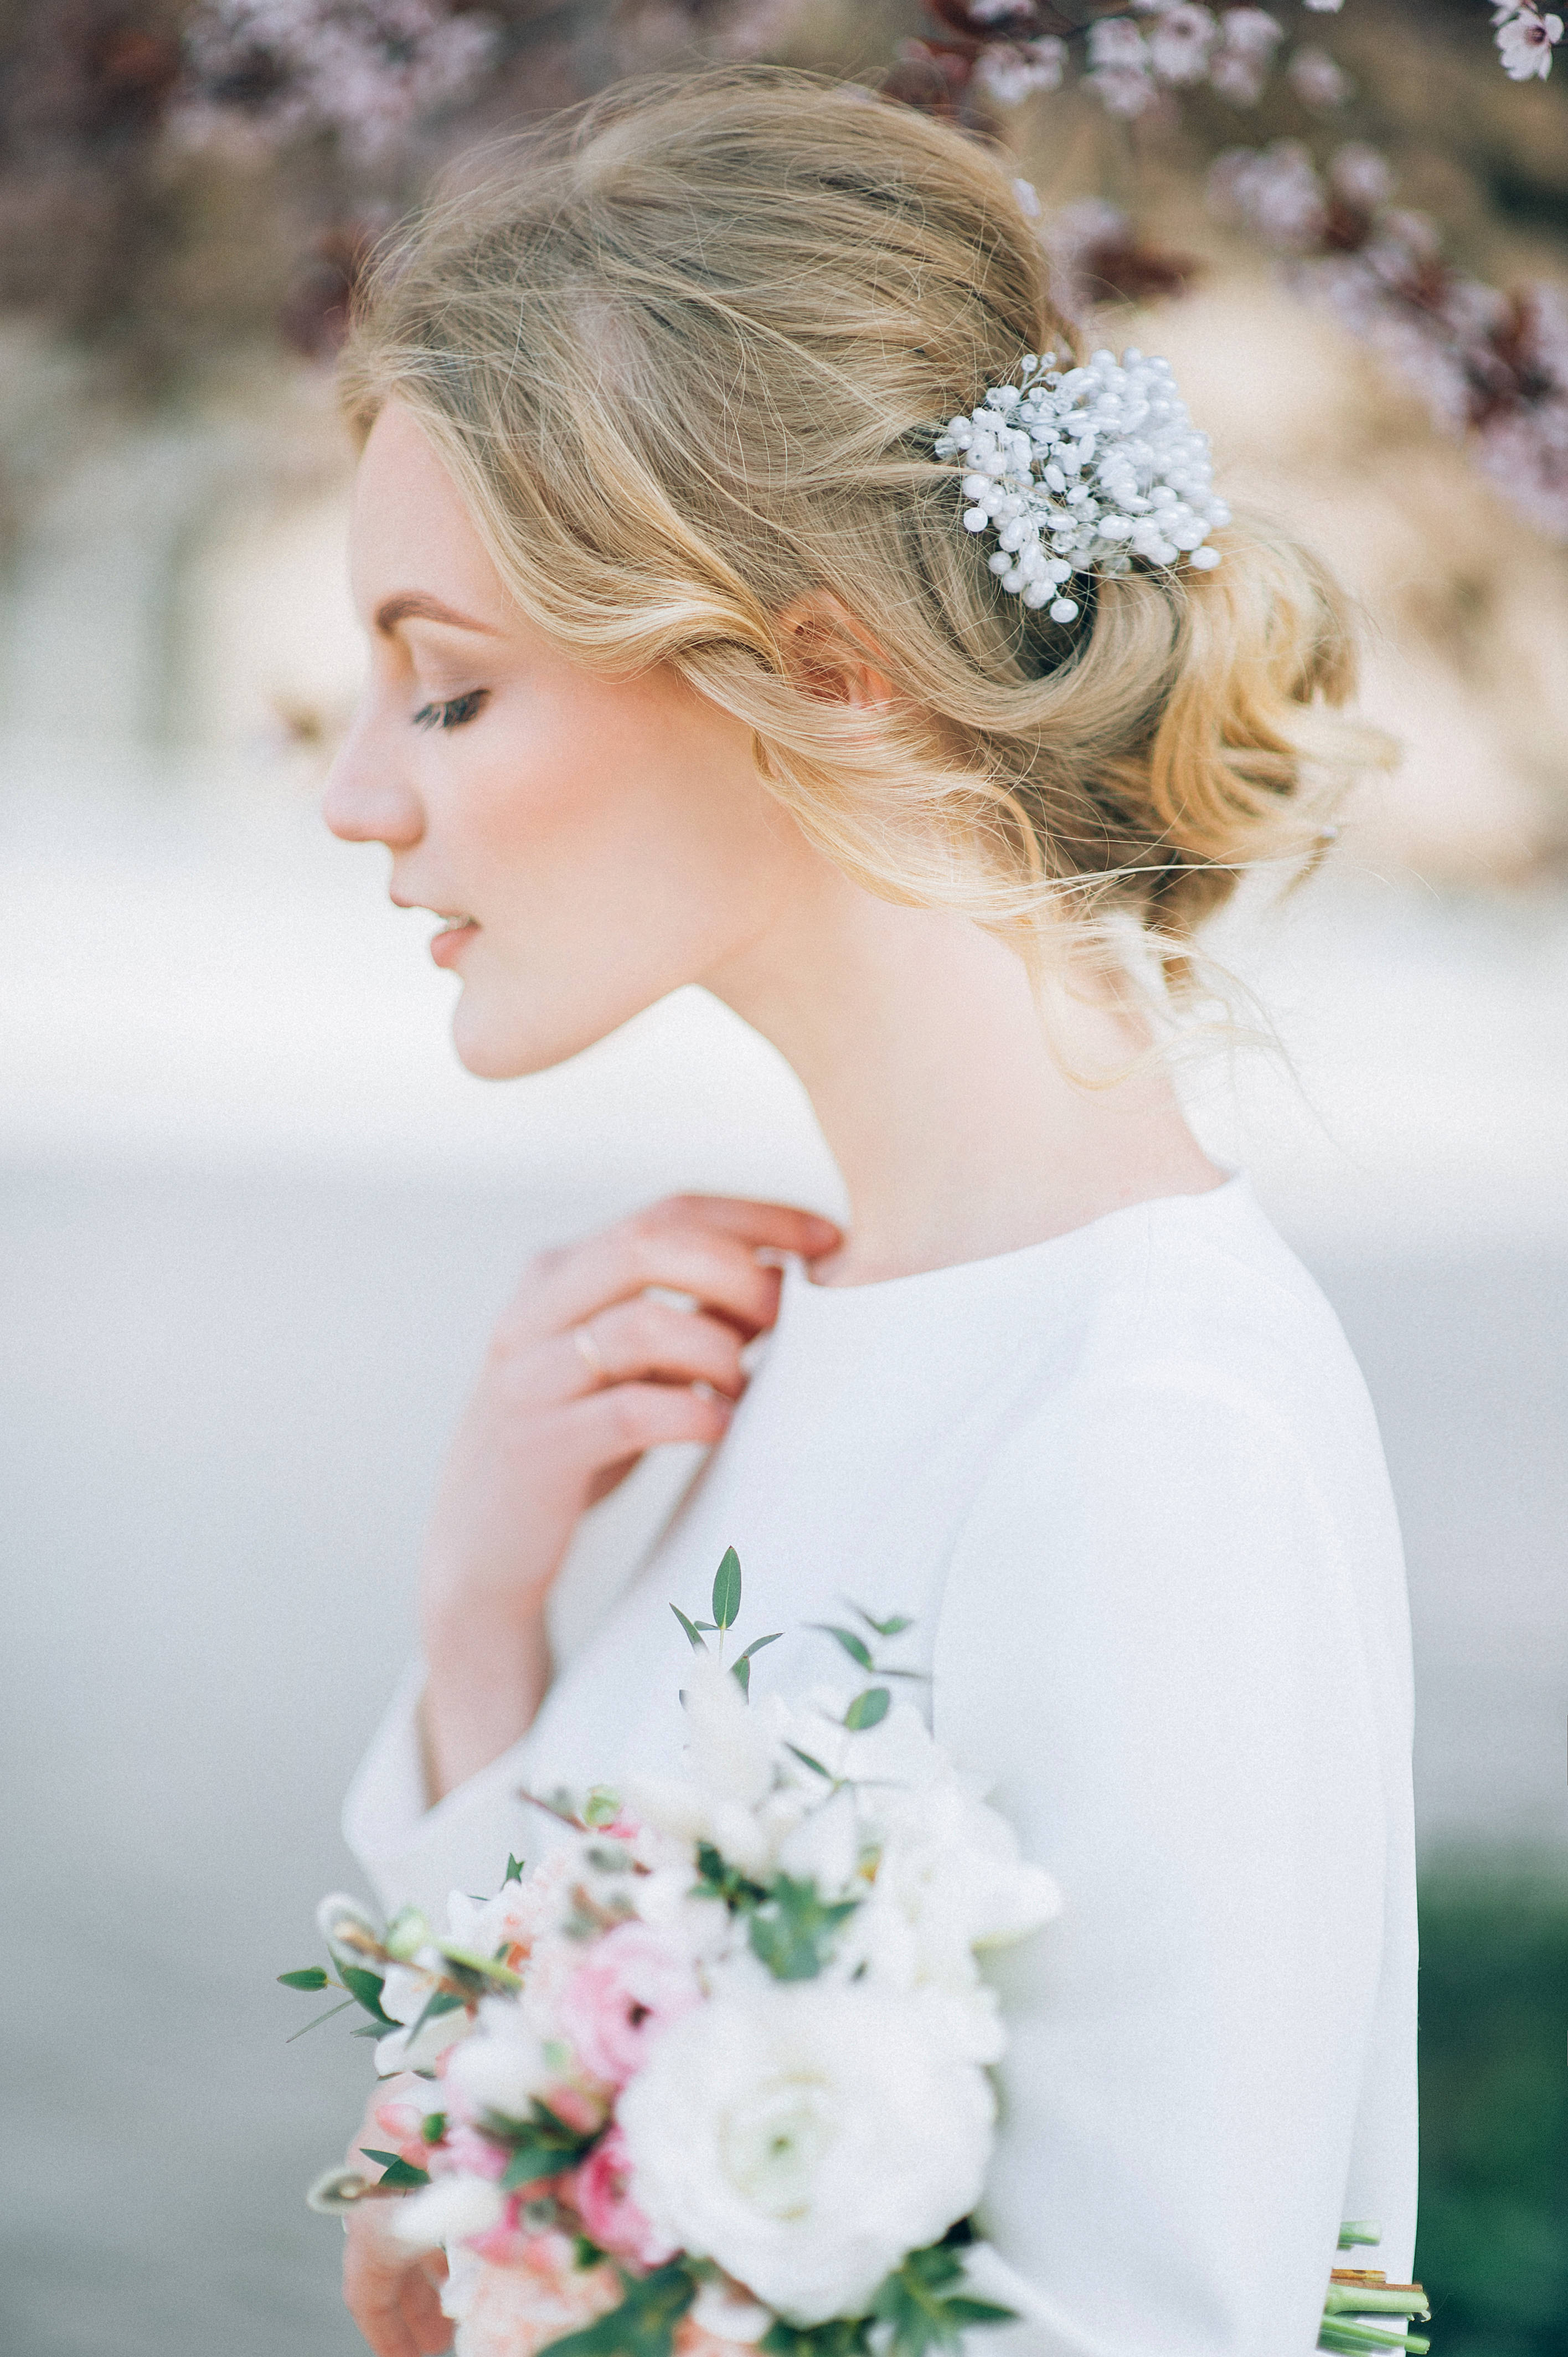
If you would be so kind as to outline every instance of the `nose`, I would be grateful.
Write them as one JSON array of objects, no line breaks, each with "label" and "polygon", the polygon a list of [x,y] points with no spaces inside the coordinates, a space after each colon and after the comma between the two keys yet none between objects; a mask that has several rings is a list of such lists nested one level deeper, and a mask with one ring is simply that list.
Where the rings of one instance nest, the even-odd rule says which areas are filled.
[{"label": "nose", "polygon": [[422,804],[371,713],[361,709],[332,764],[323,795],[322,811],[326,824],[336,836],[349,842],[379,842],[396,851],[411,848],[424,835],[424,821]]}]

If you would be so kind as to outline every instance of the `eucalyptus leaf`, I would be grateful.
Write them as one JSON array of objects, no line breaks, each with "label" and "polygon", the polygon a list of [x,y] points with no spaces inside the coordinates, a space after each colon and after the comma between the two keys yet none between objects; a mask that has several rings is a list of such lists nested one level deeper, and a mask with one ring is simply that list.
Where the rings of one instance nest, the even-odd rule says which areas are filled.
[{"label": "eucalyptus leaf", "polygon": [[726,1631],[734,1625],[739,1614],[742,1592],[742,1577],[740,1562],[735,1548],[731,1546],[725,1550],[714,1579],[711,1607],[715,1625],[719,1631]]},{"label": "eucalyptus leaf", "polygon": [[845,1713],[843,1724],[848,1731],[867,1731],[879,1724],[886,1716],[890,1706],[891,1697],[887,1688],[879,1686],[865,1690],[853,1700]]},{"label": "eucalyptus leaf", "polygon": [[792,1743],[787,1743],[785,1748],[806,1767],[829,1782],[834,1781],[832,1771],[816,1758]]},{"label": "eucalyptus leaf", "polygon": [[880,1621],[852,1599],[846,1598],[856,1614],[875,1634],[886,1640],[891,1640],[915,1625],[911,1617],[897,1614]]},{"label": "eucalyptus leaf", "polygon": [[280,1984],[292,1989],[302,1991],[318,1992],[328,1986],[329,1975],[319,1964],[279,1974],[276,1977]]},{"label": "eucalyptus leaf", "polygon": [[832,1636],[854,1663],[862,1669],[870,1672],[875,1666],[872,1654],[865,1641],[854,1632],[836,1625],[817,1623],[810,1624],[822,1633]]},{"label": "eucalyptus leaf", "polygon": [[704,1639],[694,1623],[672,1602],[671,1609],[687,1637],[693,1651],[703,1652],[707,1651]]}]

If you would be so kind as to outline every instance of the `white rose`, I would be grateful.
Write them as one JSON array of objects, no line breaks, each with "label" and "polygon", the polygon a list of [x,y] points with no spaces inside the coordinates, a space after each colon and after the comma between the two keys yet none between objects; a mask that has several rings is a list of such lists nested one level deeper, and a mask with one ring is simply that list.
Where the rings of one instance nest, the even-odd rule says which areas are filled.
[{"label": "white rose", "polygon": [[723,1995],[671,2027],[622,2094],[618,2114],[633,2165],[633,2196],[661,2233],[695,2255],[708,2257],[788,2319],[804,2325],[864,2312],[879,2284],[909,2251],[935,2241],[979,2200],[991,2146],[994,2098],[983,2072],[933,2034],[933,2019],[919,2007],[853,1986],[816,1982]]}]

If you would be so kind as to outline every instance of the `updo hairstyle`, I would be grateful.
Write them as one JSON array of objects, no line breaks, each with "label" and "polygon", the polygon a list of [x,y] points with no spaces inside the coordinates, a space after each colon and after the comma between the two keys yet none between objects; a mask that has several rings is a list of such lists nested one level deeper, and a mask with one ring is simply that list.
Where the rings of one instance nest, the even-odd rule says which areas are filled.
[{"label": "updo hairstyle", "polygon": [[[752,730],[762,773],[810,836],[851,876],[884,898],[960,910],[1036,956],[1049,942],[1118,939],[1135,920],[1179,989],[1191,934],[1251,865],[1315,858],[1356,738],[1327,714],[1354,686],[1354,648],[1342,599],[1322,565],[1282,533],[1239,521],[1214,538],[1224,560],[1214,572],[1136,573],[1096,584],[1080,621],[1064,629],[1003,590],[986,565],[990,543],[961,529],[959,473],[931,454],[941,423],[1014,375],[1025,351],[1079,352],[1078,335],[1053,307],[1043,247],[1001,159],[975,141],[859,89],[756,67],[622,90],[492,157],[483,183],[448,193],[383,254],[361,300],[345,361],[345,398],[361,432],[390,399],[417,418],[446,464],[518,608],[585,666],[618,675],[666,662]],[[824,664],[869,659],[895,693],[867,710],[823,692]],[[811,629],[779,628],[804,607]]]}]

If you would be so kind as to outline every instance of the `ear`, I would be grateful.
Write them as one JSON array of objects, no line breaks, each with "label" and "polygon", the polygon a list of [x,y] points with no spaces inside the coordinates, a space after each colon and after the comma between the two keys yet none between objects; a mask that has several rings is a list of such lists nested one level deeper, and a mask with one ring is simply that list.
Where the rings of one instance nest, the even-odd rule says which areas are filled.
[{"label": "ear", "polygon": [[775,628],[791,679],[806,692],[853,708],[865,708],[893,703],[896,693],[882,665],[882,652],[868,631],[836,597],[826,592],[814,592],[792,602],[775,618]]}]

